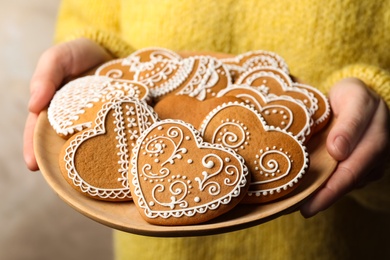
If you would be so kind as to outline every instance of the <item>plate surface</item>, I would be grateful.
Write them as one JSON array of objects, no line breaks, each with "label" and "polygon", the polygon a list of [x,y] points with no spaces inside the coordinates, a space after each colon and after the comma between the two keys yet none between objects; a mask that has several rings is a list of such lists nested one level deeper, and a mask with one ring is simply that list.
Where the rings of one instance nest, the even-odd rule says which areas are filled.
[{"label": "plate surface", "polygon": [[167,237],[209,235],[233,231],[257,225],[291,212],[295,211],[301,203],[321,186],[333,172],[337,163],[327,152],[325,144],[328,128],[312,137],[307,146],[310,157],[310,168],[303,179],[301,185],[294,190],[289,196],[281,200],[262,205],[239,205],[227,213],[207,223],[187,226],[160,226],[152,225],[143,220],[133,202],[107,202],[91,199],[74,190],[63,177],[60,171],[58,161],[59,152],[65,140],[58,136],[50,125],[47,119],[47,110],[40,114],[37,124],[34,139],[35,152],[40,169],[46,181],[51,187],[65,202],[84,215],[98,222],[113,228],[127,232],[141,235]]}]

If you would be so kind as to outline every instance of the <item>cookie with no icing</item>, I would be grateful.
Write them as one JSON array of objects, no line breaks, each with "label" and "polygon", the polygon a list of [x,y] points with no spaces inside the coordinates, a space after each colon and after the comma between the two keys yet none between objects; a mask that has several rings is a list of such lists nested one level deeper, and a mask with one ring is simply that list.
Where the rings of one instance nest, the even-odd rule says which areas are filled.
[{"label": "cookie with no icing", "polygon": [[157,114],[160,119],[176,119],[181,120],[192,125],[197,129],[199,129],[201,123],[208,113],[218,106],[224,103],[239,101],[241,99],[231,96],[227,96],[211,98],[204,101],[201,101],[195,98],[184,95],[172,95],[164,98],[160,101],[154,106],[154,110]]}]

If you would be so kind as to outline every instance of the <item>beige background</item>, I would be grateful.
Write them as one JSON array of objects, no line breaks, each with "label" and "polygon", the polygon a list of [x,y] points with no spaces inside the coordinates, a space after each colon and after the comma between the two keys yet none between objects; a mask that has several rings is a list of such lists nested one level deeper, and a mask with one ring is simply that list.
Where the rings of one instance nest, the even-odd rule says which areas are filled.
[{"label": "beige background", "polygon": [[2,118],[0,122],[0,260],[39,259],[112,259],[111,230],[85,217],[68,206],[50,189],[39,172],[30,172],[26,169],[22,155],[22,139],[24,123],[27,113],[27,105],[29,97],[29,82],[39,55],[51,45],[55,19],[59,0],[0,0],[0,86],[2,95],[0,97],[0,113]]}]

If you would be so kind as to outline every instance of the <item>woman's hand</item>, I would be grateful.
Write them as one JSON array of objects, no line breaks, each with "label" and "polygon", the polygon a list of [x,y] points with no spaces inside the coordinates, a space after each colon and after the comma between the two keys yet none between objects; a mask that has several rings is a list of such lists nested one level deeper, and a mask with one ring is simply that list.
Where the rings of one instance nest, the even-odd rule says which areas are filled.
[{"label": "woman's hand", "polygon": [[326,209],[347,193],[352,190],[363,186],[369,182],[377,179],[382,176],[385,159],[389,154],[389,136],[390,130],[389,123],[390,119],[389,114],[389,110],[385,103],[377,94],[372,91],[361,81],[355,78],[348,78],[337,83],[331,90],[329,96],[330,102],[333,112],[335,123],[328,135],[326,144],[328,152],[335,160],[339,161],[337,168],[330,178],[320,190],[313,195],[301,208],[301,214],[305,217],[309,217],[313,216],[319,212]]},{"label": "woman's hand", "polygon": [[33,146],[33,136],[34,130],[39,113],[47,106],[58,88],[67,81],[96,66],[112,58],[101,46],[87,39],[80,38],[72,41],[57,45],[44,52],[40,58],[30,83],[30,89],[29,114],[26,121],[24,133],[24,158],[28,168],[33,171],[38,170],[38,167],[34,153]]}]

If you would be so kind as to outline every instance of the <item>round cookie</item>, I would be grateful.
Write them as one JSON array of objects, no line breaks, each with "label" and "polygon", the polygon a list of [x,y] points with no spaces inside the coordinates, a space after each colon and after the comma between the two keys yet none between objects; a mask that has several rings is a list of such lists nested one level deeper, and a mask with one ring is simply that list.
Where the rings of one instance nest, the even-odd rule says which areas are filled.
[{"label": "round cookie", "polygon": [[242,103],[231,103],[220,106],[211,112],[203,122],[200,131],[205,141],[222,145],[232,149],[242,156],[251,174],[251,182],[247,196],[243,200],[244,203],[262,203],[272,201],[284,197],[296,188],[299,184],[309,165],[309,157],[303,144],[290,134],[282,130],[265,125],[264,121],[258,112],[249,106]]},{"label": "round cookie", "polygon": [[69,82],[56,92],[48,108],[48,120],[56,132],[62,137],[67,138],[73,134],[86,128],[92,127],[96,113],[100,110],[104,103],[114,97],[127,96],[142,100],[148,100],[149,90],[142,84],[137,82],[113,79],[105,76],[85,76]]},{"label": "round cookie", "polygon": [[128,184],[128,171],[131,153],[134,144],[140,135],[152,124],[157,120],[157,116],[145,102],[128,97],[121,97],[112,99],[104,104],[97,114],[94,127],[77,133],[67,140],[60,152],[59,161],[60,171],[69,184],[76,190],[89,197],[101,200],[114,201],[130,200],[131,196]]},{"label": "round cookie", "polygon": [[134,201],[142,217],[149,223],[160,225],[188,225],[202,223],[221,215],[236,206],[246,194],[249,182],[249,174],[242,158],[234,152],[219,145],[204,143],[198,132],[189,124],[176,120],[163,120],[154,124],[142,134],[133,150],[133,156],[131,160],[132,166],[131,170],[132,180],[130,184]]}]

